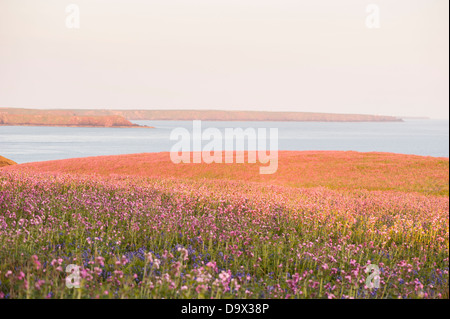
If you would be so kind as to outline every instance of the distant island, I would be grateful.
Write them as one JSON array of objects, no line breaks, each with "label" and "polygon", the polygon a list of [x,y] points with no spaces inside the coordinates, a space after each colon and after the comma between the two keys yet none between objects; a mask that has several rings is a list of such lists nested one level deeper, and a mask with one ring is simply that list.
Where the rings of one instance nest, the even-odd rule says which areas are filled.
[{"label": "distant island", "polygon": [[0,125],[39,125],[62,126],[87,126],[110,127],[141,127],[130,122],[130,120],[170,120],[189,121],[193,120],[216,121],[291,121],[314,122],[403,122],[401,118],[391,116],[356,114],[313,113],[309,112],[278,112],[256,111],[233,111],[211,110],[96,110],[46,110],[30,109],[0,108]]},{"label": "distant island", "polygon": [[78,127],[93,127],[116,128],[125,128],[150,127],[134,124],[120,115],[110,115],[106,116],[102,115],[82,116],[73,113],[71,114],[61,114],[60,112],[46,111],[40,111],[20,109],[20,112],[9,112],[9,110],[0,109],[0,126],[33,126]]}]

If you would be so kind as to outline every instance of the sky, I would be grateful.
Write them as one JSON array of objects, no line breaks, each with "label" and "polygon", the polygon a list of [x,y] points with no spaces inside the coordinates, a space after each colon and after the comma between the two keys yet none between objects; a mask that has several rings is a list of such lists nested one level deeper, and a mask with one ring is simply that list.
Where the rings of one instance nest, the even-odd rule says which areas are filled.
[{"label": "sky", "polygon": [[[52,108],[167,109],[207,109],[352,113],[403,116],[423,116],[449,119],[449,0],[439,0],[169,0],[0,0],[0,107]],[[370,3],[379,7],[379,28],[368,28],[366,21],[375,13],[365,11]],[[76,4],[79,9],[79,28],[68,28],[67,21],[73,22],[73,11],[66,12],[66,6]]]}]

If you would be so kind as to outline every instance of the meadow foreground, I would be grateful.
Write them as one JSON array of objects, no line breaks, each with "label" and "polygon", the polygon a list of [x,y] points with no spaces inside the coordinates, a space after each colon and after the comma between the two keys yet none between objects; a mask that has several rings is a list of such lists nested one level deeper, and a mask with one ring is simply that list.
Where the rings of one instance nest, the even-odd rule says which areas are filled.
[{"label": "meadow foreground", "polygon": [[[392,154],[344,152],[281,152],[279,176],[265,177],[250,173],[257,168],[250,165],[189,165],[169,166],[163,154],[119,156],[18,165],[0,169],[0,298],[449,298],[449,238],[448,158],[430,158]],[[81,289],[66,289],[66,267],[71,264],[81,266]],[[369,265],[380,269],[380,288],[371,288],[366,285]]]}]

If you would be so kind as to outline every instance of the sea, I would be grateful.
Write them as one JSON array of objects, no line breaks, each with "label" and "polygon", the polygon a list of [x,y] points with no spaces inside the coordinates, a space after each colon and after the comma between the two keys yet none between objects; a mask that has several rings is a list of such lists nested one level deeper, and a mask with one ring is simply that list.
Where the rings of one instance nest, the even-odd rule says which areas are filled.
[{"label": "sea", "polygon": [[[402,122],[286,122],[253,122],[201,121],[202,129],[216,128],[225,134],[225,128],[242,128],[267,129],[278,128],[278,150],[302,151],[307,150],[326,150],[372,152],[386,152],[438,157],[449,157],[449,120],[409,119]],[[193,121],[132,121],[138,124],[150,126],[155,128],[94,128],[7,126],[0,126],[0,155],[19,163],[23,163],[84,157],[138,153],[169,152],[177,141],[170,139],[171,132],[177,128],[184,128],[191,133],[193,129]]]}]

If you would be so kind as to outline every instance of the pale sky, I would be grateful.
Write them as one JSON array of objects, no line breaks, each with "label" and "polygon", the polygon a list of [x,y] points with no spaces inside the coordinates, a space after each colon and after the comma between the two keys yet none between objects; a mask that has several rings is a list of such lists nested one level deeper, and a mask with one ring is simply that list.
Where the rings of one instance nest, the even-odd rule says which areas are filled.
[{"label": "pale sky", "polygon": [[[296,111],[375,114],[448,118],[449,89],[449,0],[171,0],[0,0],[0,107],[52,108],[197,109]],[[366,25],[366,6],[373,3],[380,7],[380,29],[369,29]],[[66,6],[73,3],[80,7],[80,29],[66,28]]]}]

